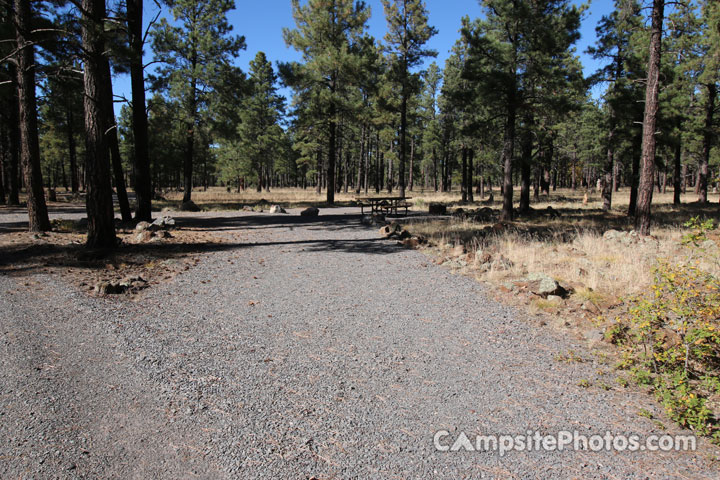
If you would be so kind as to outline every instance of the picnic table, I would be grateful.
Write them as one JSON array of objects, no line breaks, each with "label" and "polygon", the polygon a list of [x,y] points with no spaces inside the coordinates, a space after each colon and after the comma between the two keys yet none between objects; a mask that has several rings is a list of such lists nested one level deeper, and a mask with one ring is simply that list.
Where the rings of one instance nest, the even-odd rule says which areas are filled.
[{"label": "picnic table", "polygon": [[370,208],[371,213],[383,213],[388,214],[392,213],[396,216],[398,209],[404,208],[406,216],[411,205],[411,204],[406,201],[413,197],[401,196],[388,196],[384,197],[357,197],[356,200],[358,202],[361,209],[361,214],[364,214],[364,208]]}]

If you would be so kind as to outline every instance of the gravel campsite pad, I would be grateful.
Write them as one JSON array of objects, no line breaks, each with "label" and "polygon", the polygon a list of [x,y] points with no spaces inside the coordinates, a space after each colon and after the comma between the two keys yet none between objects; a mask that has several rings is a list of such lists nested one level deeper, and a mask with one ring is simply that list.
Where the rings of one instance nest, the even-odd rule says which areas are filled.
[{"label": "gravel campsite pad", "polygon": [[[559,361],[559,356],[584,348],[533,316],[494,302],[483,285],[431,263],[423,254],[380,239],[375,228],[362,227],[354,209],[326,209],[316,218],[302,218],[296,210],[276,215],[241,212],[183,214],[176,217],[179,227],[203,229],[224,240],[199,247],[200,262],[171,279],[133,295],[92,296],[65,278],[33,268],[0,277],[0,478],[419,478],[623,478],[718,478],[717,450],[701,439],[697,452],[535,451],[510,452],[438,451],[433,442],[435,433],[444,429],[452,440],[460,434],[524,434],[530,430],[550,434],[566,429],[588,434],[690,434],[673,426],[648,395],[615,386],[607,366],[588,353],[577,361]],[[22,224],[22,214],[0,210],[0,234]],[[654,420],[637,414],[643,409],[653,412]],[[608,390],[595,387],[602,380],[612,385]]]}]

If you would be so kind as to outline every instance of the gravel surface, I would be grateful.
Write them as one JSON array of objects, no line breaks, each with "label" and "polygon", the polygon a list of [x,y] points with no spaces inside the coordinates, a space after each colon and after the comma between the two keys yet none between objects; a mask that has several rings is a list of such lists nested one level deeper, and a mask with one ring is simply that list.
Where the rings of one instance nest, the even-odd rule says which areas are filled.
[{"label": "gravel surface", "polygon": [[[561,362],[557,355],[583,348],[535,318],[491,300],[484,286],[432,264],[422,253],[398,248],[394,243],[379,239],[375,229],[361,227],[354,209],[322,210],[319,219],[301,219],[295,209],[288,215],[241,213],[177,214],[179,225],[204,226],[231,240],[206,253],[198,266],[136,298],[87,296],[53,275],[0,276],[0,478],[489,478],[623,478],[720,478],[719,467],[709,459],[718,450],[701,440],[698,452],[511,452],[502,457],[494,452],[438,452],[432,442],[437,430],[449,430],[451,440],[459,434],[523,434],[530,430],[551,434],[561,430],[577,430],[584,434],[631,433],[642,435],[689,432],[674,428],[648,396],[619,389],[581,388],[581,380],[597,381],[600,365],[588,355],[585,362]],[[0,230],[16,228],[23,221],[22,214],[0,210]],[[641,407],[654,412],[669,428],[663,432],[653,420],[637,415]]]}]

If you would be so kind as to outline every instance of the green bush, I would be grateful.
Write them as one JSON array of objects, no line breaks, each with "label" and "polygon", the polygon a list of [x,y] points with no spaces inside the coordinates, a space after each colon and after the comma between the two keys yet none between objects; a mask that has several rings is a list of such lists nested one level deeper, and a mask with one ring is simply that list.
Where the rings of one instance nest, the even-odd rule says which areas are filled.
[{"label": "green bush", "polygon": [[[625,350],[620,367],[629,370],[637,383],[651,386],[656,396],[672,419],[700,434],[720,438],[720,430],[707,404],[706,396],[716,393],[720,384],[717,380],[720,369],[720,280],[694,264],[672,264],[661,261],[654,270],[654,280],[651,296],[632,299],[627,314],[608,330],[613,340]],[[702,242],[706,229],[701,229],[700,233],[694,232],[690,243]]]}]

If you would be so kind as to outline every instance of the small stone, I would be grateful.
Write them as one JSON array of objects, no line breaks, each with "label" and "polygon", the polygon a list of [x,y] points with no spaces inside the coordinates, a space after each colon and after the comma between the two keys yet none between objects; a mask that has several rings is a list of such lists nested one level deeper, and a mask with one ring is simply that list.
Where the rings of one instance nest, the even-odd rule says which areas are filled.
[{"label": "small stone", "polygon": [[143,232],[147,230],[151,227],[151,223],[144,221],[140,221],[135,227],[135,231],[138,232]]},{"label": "small stone", "polygon": [[274,205],[270,207],[269,212],[269,213],[274,214],[285,214],[287,213],[284,208],[279,205]]},{"label": "small stone", "polygon": [[315,207],[309,207],[301,212],[299,216],[306,217],[317,217],[319,214],[319,209]]}]

